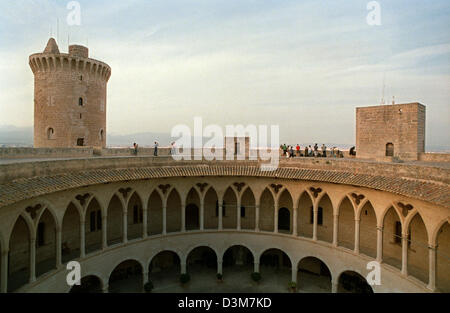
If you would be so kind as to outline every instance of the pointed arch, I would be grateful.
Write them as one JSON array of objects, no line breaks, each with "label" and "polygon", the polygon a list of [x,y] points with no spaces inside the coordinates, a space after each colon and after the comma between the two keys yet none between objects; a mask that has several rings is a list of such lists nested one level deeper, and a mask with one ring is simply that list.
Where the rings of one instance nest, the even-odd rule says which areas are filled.
[{"label": "pointed arch", "polygon": [[424,222],[419,212],[416,213],[407,226],[408,228],[408,256],[407,260],[408,266],[408,273],[426,283],[428,283],[428,277],[429,279],[428,270],[429,270],[428,233]]},{"label": "pointed arch", "polygon": [[[121,201],[120,196],[116,193],[114,193],[110,200],[108,204],[107,211],[107,242],[108,246],[116,244],[123,242],[123,214],[124,210],[123,205],[123,201]],[[89,218],[89,216],[86,217]]]},{"label": "pointed arch", "polygon": [[167,217],[166,219],[167,223],[167,232],[177,232],[181,231],[181,214],[182,216],[181,207],[182,203],[180,194],[176,188],[172,188],[172,189],[168,195],[167,200],[167,207],[166,211]]},{"label": "pointed arch", "polygon": [[92,196],[86,208],[85,221],[85,245],[86,253],[90,253],[101,249],[102,245],[102,212],[102,208],[99,202],[95,196]]},{"label": "pointed arch", "polygon": [[436,287],[438,291],[446,293],[450,293],[450,279],[449,275],[450,271],[450,223],[445,219],[444,222],[440,224],[436,233],[436,238],[434,241],[436,244]]},{"label": "pointed arch", "polygon": [[207,190],[204,197],[204,228],[207,229],[218,229],[218,194],[214,187],[210,186]]},{"label": "pointed arch", "polygon": [[127,212],[127,223],[128,227],[127,232],[127,239],[132,240],[138,238],[142,238],[143,232],[143,203],[142,199],[137,191],[134,191],[130,197],[128,201]]},{"label": "pointed arch", "polygon": [[13,291],[28,283],[30,276],[30,253],[31,243],[30,239],[32,236],[32,230],[24,217],[20,215],[15,222],[9,240],[9,255],[8,278],[8,292]]},{"label": "pointed arch", "polygon": [[260,202],[259,200],[260,205],[259,224],[260,222],[259,229],[262,231],[269,231],[274,232],[274,216],[275,202],[273,194],[268,187],[265,188],[260,197]]},{"label": "pointed arch", "polygon": [[147,218],[147,222],[148,228],[147,226],[148,235],[154,235],[161,234],[163,230],[163,200],[162,195],[155,188],[151,193],[148,202],[147,208],[148,208]]},{"label": "pointed arch", "polygon": [[256,199],[254,194],[250,186],[247,186],[244,190],[241,196],[241,228],[244,229],[255,229],[255,213]]},{"label": "pointed arch", "polygon": [[56,268],[56,239],[57,223],[54,216],[47,207],[41,214],[37,223],[36,232],[36,278],[47,272],[51,270]]},{"label": "pointed arch", "polygon": [[298,229],[297,231],[299,236],[303,237],[312,238],[313,236],[313,225],[311,222],[311,211],[313,207],[313,201],[309,193],[305,189],[301,194],[298,201],[298,205],[297,224]]},{"label": "pointed arch", "polygon": [[81,213],[77,206],[71,201],[67,206],[63,216],[62,227],[62,241],[62,250],[61,248],[62,256],[62,262],[65,263],[71,260],[76,259],[80,257],[80,237]]},{"label": "pointed arch", "polygon": [[395,267],[398,269],[401,269],[402,257],[402,223],[403,223],[397,210],[391,205],[384,213],[381,220],[383,227],[383,262]]},{"label": "pointed arch", "polygon": [[376,213],[370,201],[366,201],[361,207],[359,211],[358,210],[360,221],[360,252],[364,254],[373,258],[376,258],[377,248],[377,220]]},{"label": "pointed arch", "polygon": [[230,185],[225,191],[223,195],[223,219],[222,217],[223,223],[223,229],[237,229],[237,202],[238,196],[236,192]]},{"label": "pointed arch", "polygon": [[319,240],[331,243],[333,240],[333,205],[329,196],[326,192],[322,194],[320,199],[318,203],[317,226],[317,236],[318,240]]},{"label": "pointed arch", "polygon": [[187,194],[185,204],[186,202],[185,215],[186,230],[198,230],[200,227],[200,204],[201,194],[196,188],[192,187]]},{"label": "pointed arch", "polygon": [[341,202],[338,208],[339,219],[338,222],[338,245],[350,249],[354,250],[355,228],[355,212],[354,207],[349,197],[345,196]]},{"label": "pointed arch", "polygon": [[293,227],[293,199],[288,189],[284,188],[281,192],[278,199],[278,223],[277,227],[279,232],[292,233]]}]

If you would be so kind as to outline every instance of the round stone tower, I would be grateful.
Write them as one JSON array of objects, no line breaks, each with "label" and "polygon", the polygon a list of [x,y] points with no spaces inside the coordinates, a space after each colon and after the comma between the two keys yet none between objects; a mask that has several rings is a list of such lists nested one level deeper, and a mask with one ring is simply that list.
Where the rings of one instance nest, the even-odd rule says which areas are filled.
[{"label": "round stone tower", "polygon": [[111,68],[106,64],[88,57],[88,48],[77,45],[70,45],[68,54],[60,53],[55,39],[50,38],[43,53],[32,54],[29,58],[29,64],[33,72],[35,80],[34,89],[34,147],[75,147],[79,146],[106,147],[106,111],[107,83],[111,75]]}]

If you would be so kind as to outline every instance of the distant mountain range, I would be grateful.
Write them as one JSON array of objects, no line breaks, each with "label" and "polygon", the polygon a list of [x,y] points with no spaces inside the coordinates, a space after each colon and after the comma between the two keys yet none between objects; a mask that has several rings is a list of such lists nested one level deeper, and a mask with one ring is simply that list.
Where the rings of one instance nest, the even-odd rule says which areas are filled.
[{"label": "distant mountain range", "polygon": [[[109,147],[128,147],[132,146],[134,142],[138,143],[140,147],[152,147],[155,140],[159,142],[160,146],[169,146],[171,142],[175,140],[175,139],[171,137],[169,133],[164,133],[142,132],[144,133],[126,134],[122,135],[112,133],[107,135],[107,143]],[[0,147],[32,147],[33,143],[33,127],[18,127],[10,125],[0,125]],[[440,146],[426,145],[426,152],[446,152],[450,153],[450,146]],[[324,143],[328,148],[335,147],[343,149],[349,149],[353,144]],[[312,145],[315,143],[299,143],[303,149],[307,145]],[[322,143],[317,142],[320,148]],[[205,142],[209,139],[205,138],[203,142]]]}]

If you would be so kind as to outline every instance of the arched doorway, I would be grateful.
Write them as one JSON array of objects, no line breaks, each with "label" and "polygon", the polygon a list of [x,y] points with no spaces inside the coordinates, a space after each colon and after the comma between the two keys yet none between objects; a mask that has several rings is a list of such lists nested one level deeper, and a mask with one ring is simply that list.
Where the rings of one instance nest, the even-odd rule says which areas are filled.
[{"label": "arched doorway", "polygon": [[230,186],[226,191],[223,198],[223,228],[228,229],[236,229],[237,227],[237,200],[236,195],[234,191]]},{"label": "arched doorway", "polygon": [[345,271],[339,276],[338,285],[338,292],[343,293],[373,293],[371,286],[367,282],[365,278],[359,274],[353,271]]},{"label": "arched doorway", "polygon": [[69,262],[69,261],[80,257],[80,216],[78,211],[75,205],[71,202],[68,206],[64,214],[62,226],[62,262],[65,263]]},{"label": "arched doorway", "polygon": [[127,216],[127,222],[128,226],[127,233],[127,239],[130,240],[140,238],[142,238],[143,232],[143,207],[142,202],[138,194],[135,191],[130,198],[128,203]]},{"label": "arched doorway", "polygon": [[102,293],[102,285],[101,281],[98,277],[93,275],[88,275],[90,276],[83,277],[80,282],[80,285],[75,285],[70,289],[69,293]]},{"label": "arched doorway", "polygon": [[20,215],[15,224],[9,240],[9,255],[8,278],[8,292],[11,292],[27,284],[30,278],[30,232],[25,219]]},{"label": "arched doorway", "polygon": [[325,263],[319,259],[315,257],[306,257],[301,260],[298,265],[298,274],[297,285],[299,290],[304,292],[323,293],[331,293],[331,273],[329,269]]},{"label": "arched doorway", "polygon": [[229,271],[230,273],[238,270],[250,270],[249,274],[253,268],[254,264],[254,258],[252,253],[247,247],[240,245],[236,245],[228,248],[225,252],[223,256],[223,269],[225,273]]},{"label": "arched doorway", "polygon": [[173,292],[172,288],[175,283],[178,283],[180,274],[181,272],[180,259],[177,253],[171,251],[165,250],[167,251],[160,251],[157,255],[153,257],[149,265],[149,279],[153,284],[154,288],[153,292]]},{"label": "arched doorway", "polygon": [[107,244],[112,245],[117,244],[123,242],[123,208],[122,203],[118,196],[115,194],[111,199],[108,206],[107,213]]},{"label": "arched doorway", "polygon": [[354,208],[351,202],[347,196],[340,205],[339,209],[338,232],[338,245],[352,250],[354,249],[355,229],[355,217]]},{"label": "arched doorway", "polygon": [[155,189],[151,194],[151,195],[148,201],[148,211],[147,215],[148,235],[154,235],[161,234],[163,230],[163,209],[162,200],[160,195]]},{"label": "arched doorway", "polygon": [[114,269],[109,278],[109,293],[130,293],[142,292],[143,288],[142,275],[142,267],[140,263],[135,260],[128,260],[121,263]]},{"label": "arched doorway", "polygon": [[278,228],[279,232],[289,233],[291,232],[290,225],[290,212],[288,208],[284,207],[283,207],[279,209],[278,216]]},{"label": "arched doorway", "polygon": [[51,270],[56,268],[56,223],[52,215],[47,208],[42,214],[37,225],[36,234],[36,278]]},{"label": "arched doorway", "polygon": [[385,154],[386,156],[393,157],[394,155],[394,144],[392,143],[387,143],[386,145],[386,149]]}]

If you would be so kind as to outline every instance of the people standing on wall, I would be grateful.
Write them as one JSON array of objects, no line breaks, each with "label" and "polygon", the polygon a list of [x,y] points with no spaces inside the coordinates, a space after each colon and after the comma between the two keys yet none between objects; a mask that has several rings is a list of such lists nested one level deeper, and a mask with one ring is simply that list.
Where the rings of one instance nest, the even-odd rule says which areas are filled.
[{"label": "people standing on wall", "polygon": [[326,153],[326,147],[324,143],[321,148],[322,150],[322,157],[326,157],[327,156]]},{"label": "people standing on wall", "polygon": [[300,157],[300,145],[298,144],[297,143],[296,148],[297,157]]},{"label": "people standing on wall", "polygon": [[307,157],[308,157],[308,146],[305,146],[305,152],[304,156]]},{"label": "people standing on wall", "polygon": [[159,145],[157,141],[155,141],[154,144],[154,156],[158,156],[158,147]]},{"label": "people standing on wall", "polygon": [[311,146],[311,145],[308,146],[309,156],[312,157],[313,155],[313,150]]},{"label": "people standing on wall", "polygon": [[291,144],[290,149],[290,157],[293,158],[294,156],[294,148]]},{"label": "people standing on wall", "polygon": [[134,153],[134,155],[137,155],[138,153],[138,144],[137,143],[133,143]]}]

